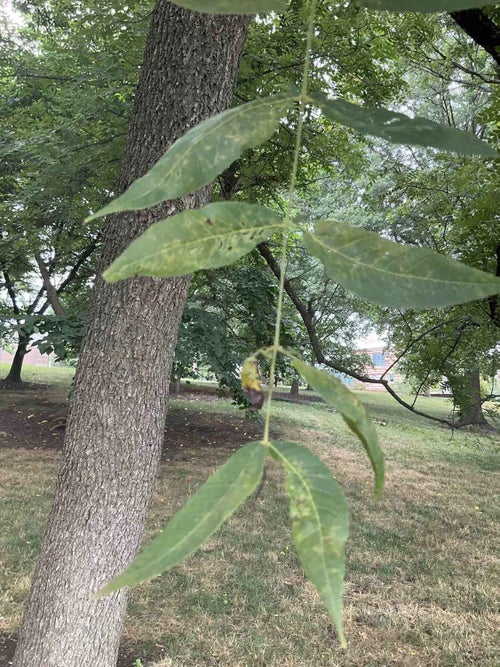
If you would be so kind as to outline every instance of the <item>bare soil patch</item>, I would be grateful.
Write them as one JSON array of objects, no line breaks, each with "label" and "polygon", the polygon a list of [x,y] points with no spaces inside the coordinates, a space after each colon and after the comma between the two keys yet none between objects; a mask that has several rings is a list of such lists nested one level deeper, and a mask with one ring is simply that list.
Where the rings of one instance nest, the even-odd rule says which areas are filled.
[{"label": "bare soil patch", "polygon": [[25,406],[17,409],[0,410],[0,447],[5,448],[44,449],[59,449],[63,447],[64,429],[59,427],[55,419],[53,411],[34,411]]},{"label": "bare soil patch", "polygon": [[44,389],[48,389],[51,385],[38,383],[24,381],[20,382],[10,382],[5,379],[2,380],[0,380],[0,390],[17,392],[32,391],[39,391]]},{"label": "bare soil patch", "polygon": [[[169,410],[165,432],[163,458],[181,460],[191,451],[208,447],[213,448],[232,449],[251,440],[260,439],[263,427],[255,420],[249,419],[244,416],[223,415],[196,409],[193,404],[194,410],[189,410],[173,407]],[[42,449],[61,449],[64,440],[65,420],[65,409],[55,410],[36,410],[23,406],[19,408],[0,410],[0,447],[5,448]],[[195,393],[192,397],[187,393],[183,393],[181,398],[195,402],[209,398],[217,401],[216,397]]]}]

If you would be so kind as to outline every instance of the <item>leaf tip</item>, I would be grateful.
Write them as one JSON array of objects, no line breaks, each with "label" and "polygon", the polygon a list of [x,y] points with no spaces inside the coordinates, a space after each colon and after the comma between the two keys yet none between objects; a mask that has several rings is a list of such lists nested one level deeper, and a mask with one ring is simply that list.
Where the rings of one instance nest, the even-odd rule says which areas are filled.
[{"label": "leaf tip", "polygon": [[95,593],[94,593],[92,597],[94,600],[98,600],[103,598],[104,597],[105,597],[116,590],[116,586],[112,584],[114,580],[112,580],[112,581],[108,583]]},{"label": "leaf tip", "polygon": [[102,274],[104,281],[110,284],[117,282],[125,277],[120,275],[119,271],[113,268],[113,263],[109,268],[105,270]]}]

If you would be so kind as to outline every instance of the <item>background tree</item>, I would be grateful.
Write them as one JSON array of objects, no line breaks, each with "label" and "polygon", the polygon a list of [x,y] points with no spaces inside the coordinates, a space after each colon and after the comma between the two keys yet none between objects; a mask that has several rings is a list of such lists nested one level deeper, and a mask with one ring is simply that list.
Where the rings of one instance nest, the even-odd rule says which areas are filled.
[{"label": "background tree", "polygon": [[81,225],[89,207],[98,207],[106,201],[116,182],[127,127],[130,104],[145,34],[144,3],[133,3],[125,9],[112,2],[104,2],[99,13],[87,2],[19,3],[23,25],[14,33],[5,33],[0,41],[1,88],[0,117],[3,128],[0,151],[6,166],[0,185],[3,194],[0,212],[3,224],[0,251],[0,267],[2,272],[3,328],[6,334],[15,335],[18,345],[7,383],[20,383],[23,358],[33,336],[42,327],[57,338],[60,353],[62,336],[73,327],[62,326],[62,320],[46,321],[46,314],[52,310],[60,319],[70,304],[76,318],[87,306],[84,286],[94,272],[94,251],[98,244],[100,223]]}]

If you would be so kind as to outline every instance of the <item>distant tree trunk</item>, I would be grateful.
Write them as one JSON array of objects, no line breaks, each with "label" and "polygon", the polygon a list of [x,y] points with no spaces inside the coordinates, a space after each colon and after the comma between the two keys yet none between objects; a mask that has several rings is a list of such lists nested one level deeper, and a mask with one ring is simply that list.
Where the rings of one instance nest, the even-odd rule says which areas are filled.
[{"label": "distant tree trunk", "polygon": [[[55,498],[35,573],[14,662],[15,667],[112,667],[116,662],[127,597],[123,590],[98,601],[91,596],[133,559],[142,537],[146,512],[152,494],[163,440],[169,379],[180,317],[187,294],[189,277],[168,280],[137,278],[108,286],[98,277],[94,290],[69,413],[62,462],[55,493]],[[194,124],[229,105],[248,23],[248,17],[196,14],[159,0],[152,16],[141,77],[134,104],[119,189],[123,190],[136,178],[146,172],[172,142]],[[101,268],[107,265],[138,235],[157,219],[208,202],[211,188],[205,188],[197,194],[144,211],[112,216],[104,231]]]},{"label": "distant tree trunk", "polygon": [[8,375],[6,377],[2,382],[5,384],[10,385],[22,384],[22,378],[21,376],[23,364],[30,338],[20,333],[19,340],[14,357],[11,364]]},{"label": "distant tree trunk", "polygon": [[450,381],[455,402],[458,406],[459,410],[458,426],[475,425],[485,427],[490,427],[483,413],[480,386],[480,376],[479,369],[474,369],[461,377],[459,381]]},{"label": "distant tree trunk", "polygon": [[170,393],[176,396],[180,395],[181,385],[181,379],[180,375],[178,376],[171,376],[169,390]]},{"label": "distant tree trunk", "polygon": [[292,382],[290,392],[291,396],[297,397],[299,394],[299,383],[297,379],[294,379]]}]

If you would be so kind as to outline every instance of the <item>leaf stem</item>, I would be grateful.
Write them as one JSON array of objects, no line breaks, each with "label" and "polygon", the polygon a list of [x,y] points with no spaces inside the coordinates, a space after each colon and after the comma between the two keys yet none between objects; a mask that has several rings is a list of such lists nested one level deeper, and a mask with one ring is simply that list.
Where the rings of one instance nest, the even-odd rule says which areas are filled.
[{"label": "leaf stem", "polygon": [[270,370],[268,394],[267,398],[263,438],[262,443],[269,444],[269,435],[271,415],[271,405],[276,369],[277,356],[280,344],[280,333],[283,310],[284,290],[288,251],[288,229],[292,226],[291,221],[296,187],[300,149],[302,144],[303,118],[304,105],[306,105],[311,55],[317,0],[311,0],[308,22],[306,43],[299,108],[295,147],[284,222],[284,226],[280,257],[280,279],[278,296],[273,349]]}]

